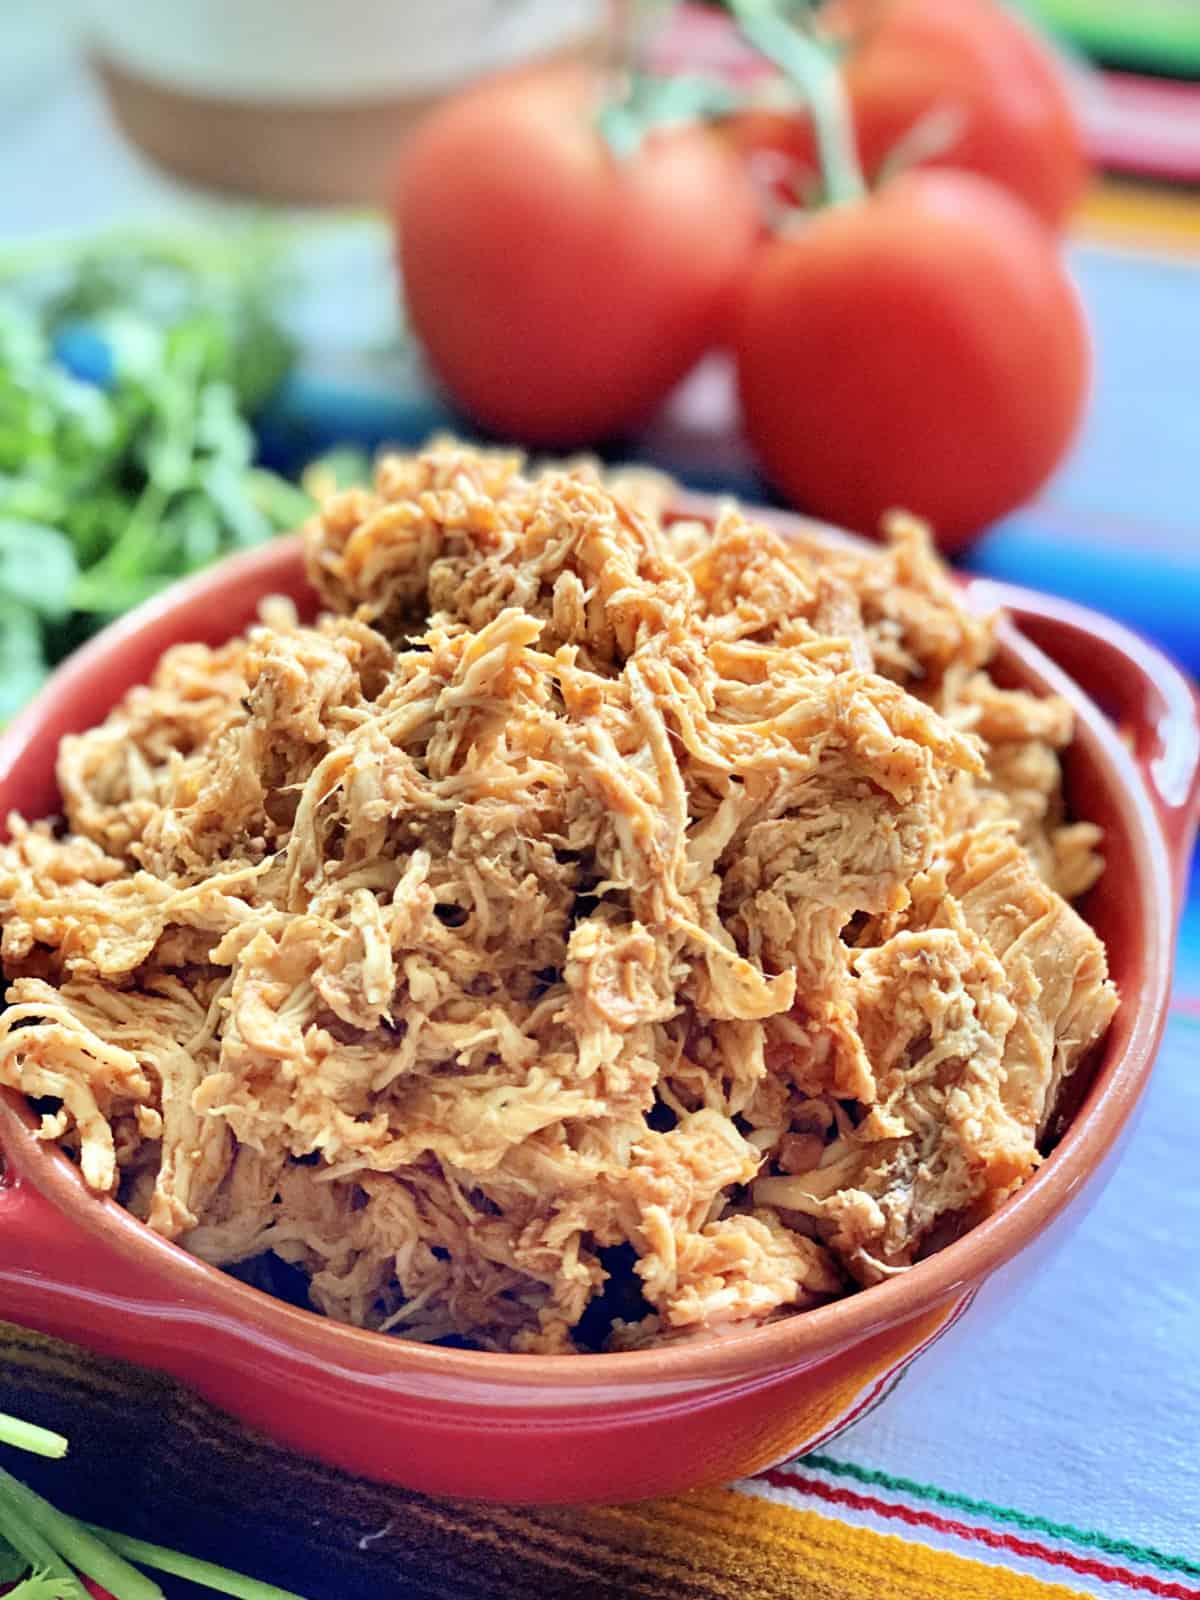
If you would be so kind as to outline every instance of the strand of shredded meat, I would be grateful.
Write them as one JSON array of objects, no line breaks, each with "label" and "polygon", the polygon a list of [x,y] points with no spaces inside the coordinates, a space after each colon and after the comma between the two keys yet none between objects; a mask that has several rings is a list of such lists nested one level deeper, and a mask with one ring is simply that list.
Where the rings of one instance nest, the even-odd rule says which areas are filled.
[{"label": "strand of shredded meat", "polygon": [[568,1352],[587,1344],[621,1348],[761,1321],[903,1269],[927,1244],[998,1204],[1033,1171],[1059,1086],[1104,1032],[1117,1002],[1099,939],[1068,905],[1100,872],[1097,829],[1065,820],[1058,752],[1072,737],[1069,707],[993,683],[991,627],[962,610],[921,529],[901,522],[876,554],[781,539],[729,508],[714,529],[661,523],[662,486],[634,476],[616,485],[586,465],[528,475],[520,457],[445,445],[380,464],[375,488],[335,495],[305,536],[308,573],[327,611],[310,627],[276,601],[248,634],[216,650],[183,644],[95,730],[63,741],[57,768],[66,826],[12,820],[0,872],[8,1008],[0,1023],[0,1080],[37,1100],[44,1134],[76,1153],[85,1180],[200,1257],[228,1266],[272,1256],[303,1270],[312,1304],[335,1318],[424,1340],[455,1336],[485,1348]]}]

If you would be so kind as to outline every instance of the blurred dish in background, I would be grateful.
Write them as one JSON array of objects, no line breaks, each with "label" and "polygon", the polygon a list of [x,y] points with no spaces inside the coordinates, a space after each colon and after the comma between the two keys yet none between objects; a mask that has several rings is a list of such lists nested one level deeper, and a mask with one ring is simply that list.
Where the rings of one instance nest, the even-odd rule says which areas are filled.
[{"label": "blurred dish in background", "polygon": [[604,0],[440,0],[436,6],[400,0],[234,0],[84,0],[91,55],[121,128],[152,160],[188,181],[280,201],[378,204],[386,194],[398,139],[442,95],[489,71],[528,61],[585,54],[602,36]]}]

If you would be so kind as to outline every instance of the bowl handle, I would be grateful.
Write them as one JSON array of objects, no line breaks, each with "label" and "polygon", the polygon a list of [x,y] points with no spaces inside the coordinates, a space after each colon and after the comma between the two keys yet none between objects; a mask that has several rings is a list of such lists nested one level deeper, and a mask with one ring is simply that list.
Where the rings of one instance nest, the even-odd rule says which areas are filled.
[{"label": "bowl handle", "polygon": [[1082,606],[1013,585],[977,578],[968,583],[967,598],[973,610],[990,611],[1000,608],[1010,613],[1023,634],[1069,675],[1114,720],[1128,741],[1159,816],[1170,858],[1178,912],[1186,895],[1189,863],[1200,813],[1200,700],[1190,679],[1162,651],[1122,624]]}]

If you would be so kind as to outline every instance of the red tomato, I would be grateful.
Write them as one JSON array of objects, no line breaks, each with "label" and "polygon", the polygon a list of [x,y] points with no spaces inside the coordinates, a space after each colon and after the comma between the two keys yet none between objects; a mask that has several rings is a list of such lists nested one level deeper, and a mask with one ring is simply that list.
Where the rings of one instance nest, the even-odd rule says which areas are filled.
[{"label": "red tomato", "polygon": [[[1016,193],[1052,227],[1060,227],[1080,197],[1088,175],[1081,135],[1064,79],[1050,50],[1028,27],[993,0],[861,0],[846,9],[858,43],[847,56],[845,74],[862,165],[869,182],[877,179],[891,152],[929,113],[942,109],[956,130],[947,143],[921,163],[974,170]],[[735,138],[741,149],[778,151],[806,171],[816,167],[812,131],[805,114],[758,113],[746,116],[735,126]]]},{"label": "red tomato", "polygon": [[865,203],[819,211],[794,234],[764,248],[749,281],[736,342],[739,386],[749,436],[769,476],[794,502],[832,521],[873,533],[886,510],[903,507],[929,520],[942,547],[952,549],[1033,494],[1060,459],[1078,424],[1088,388],[1089,344],[1082,308],[1050,236],[1026,208],[995,185],[972,174],[929,170],[904,174]]},{"label": "red tomato", "polygon": [[697,127],[654,131],[627,160],[616,160],[594,127],[602,79],[585,67],[557,68],[496,78],[439,108],[413,136],[401,164],[395,206],[401,268],[409,316],[436,373],[462,408],[495,432],[541,447],[590,443],[642,421],[707,348],[725,335],[736,291],[760,236],[759,214],[739,161],[722,140]]}]

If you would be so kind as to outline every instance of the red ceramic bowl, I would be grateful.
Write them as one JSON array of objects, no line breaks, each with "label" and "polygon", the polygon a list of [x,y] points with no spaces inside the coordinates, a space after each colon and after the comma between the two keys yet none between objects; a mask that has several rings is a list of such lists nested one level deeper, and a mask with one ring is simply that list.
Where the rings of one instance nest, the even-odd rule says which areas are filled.
[{"label": "red ceramic bowl", "polygon": [[[972,1232],[900,1276],[839,1302],[754,1330],[660,1350],[571,1357],[497,1355],[421,1346],[339,1325],[266,1297],[154,1235],[115,1203],[90,1196],[71,1161],[33,1138],[31,1115],[18,1095],[4,1095],[0,1110],[5,1176],[0,1191],[0,1316],[172,1374],[228,1411],[294,1447],[366,1476],[434,1493],[527,1503],[636,1499],[744,1475],[821,1443],[841,1428],[966,1308],[983,1282],[1020,1254],[1029,1263],[1109,1167],[1155,1057],[1168,1003],[1175,924],[1196,818],[1200,747],[1195,700],[1187,680],[1157,651],[1098,615],[1022,592],[974,581],[965,590],[972,605],[1009,607],[1015,622],[1003,625],[1002,669],[1011,681],[1067,695],[1077,711],[1078,732],[1066,766],[1073,809],[1105,827],[1108,867],[1086,910],[1105,940],[1123,1002],[1061,1143],[1030,1183]],[[186,639],[220,643],[252,620],[261,597],[281,591],[312,611],[296,542],[290,539],[240,557],[172,590],[108,630],[69,661],[0,741],[0,814],[46,815],[57,807],[53,768],[59,738],[97,723],[127,688],[146,679],[164,647]],[[795,519],[771,517],[785,532]]]}]

